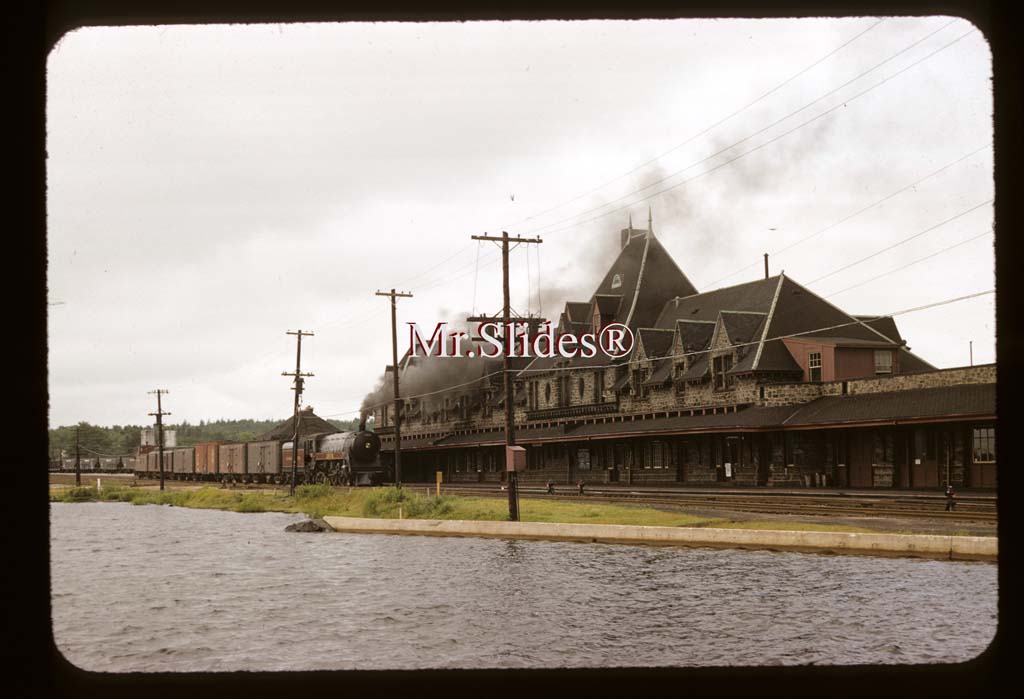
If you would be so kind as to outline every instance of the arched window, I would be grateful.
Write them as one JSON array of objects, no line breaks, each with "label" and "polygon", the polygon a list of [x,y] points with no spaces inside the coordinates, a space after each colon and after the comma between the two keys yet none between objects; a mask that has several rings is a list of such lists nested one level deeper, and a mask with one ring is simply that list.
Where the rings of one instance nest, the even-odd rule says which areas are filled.
[{"label": "arched window", "polygon": [[546,382],[545,387],[545,400],[549,403],[551,399],[551,386],[550,382]]},{"label": "arched window", "polygon": [[584,397],[585,385],[585,380],[581,377],[578,382],[578,387],[579,395],[581,399]]}]

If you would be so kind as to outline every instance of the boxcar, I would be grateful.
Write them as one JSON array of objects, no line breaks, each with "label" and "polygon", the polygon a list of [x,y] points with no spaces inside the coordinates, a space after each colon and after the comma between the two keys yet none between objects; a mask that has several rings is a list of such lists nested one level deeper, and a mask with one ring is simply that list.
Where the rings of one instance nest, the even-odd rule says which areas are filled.
[{"label": "boxcar", "polygon": [[[146,472],[150,474],[159,474],[160,470],[160,455],[158,449],[147,453],[147,463]],[[166,473],[169,462],[167,458],[167,452],[165,449],[164,456],[164,469]]]},{"label": "boxcar", "polygon": [[222,444],[219,448],[219,456],[220,474],[223,480],[247,480],[246,455],[246,446],[243,442],[235,444]]},{"label": "boxcar", "polygon": [[106,471],[116,471],[118,468],[119,461],[118,457],[100,457],[100,466],[101,470]]},{"label": "boxcar", "polygon": [[194,451],[192,447],[179,447],[171,450],[173,453],[173,462],[172,471],[176,479],[191,479],[194,475],[195,471],[194,464]]},{"label": "boxcar", "polygon": [[220,442],[210,442],[200,443],[195,446],[195,469],[197,478],[201,480],[206,480],[213,479],[220,471],[219,464]]},{"label": "boxcar", "polygon": [[250,479],[259,482],[269,482],[278,478],[281,471],[281,444],[278,440],[247,442],[247,471]]}]

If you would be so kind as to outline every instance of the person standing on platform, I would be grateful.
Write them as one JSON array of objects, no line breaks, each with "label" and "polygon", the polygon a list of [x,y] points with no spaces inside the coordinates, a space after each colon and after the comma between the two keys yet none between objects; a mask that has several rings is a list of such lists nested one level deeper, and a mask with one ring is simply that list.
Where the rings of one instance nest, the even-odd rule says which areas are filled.
[{"label": "person standing on platform", "polygon": [[946,504],[945,511],[955,511],[955,502],[956,494],[954,489],[951,484],[947,483],[946,490],[945,488]]}]

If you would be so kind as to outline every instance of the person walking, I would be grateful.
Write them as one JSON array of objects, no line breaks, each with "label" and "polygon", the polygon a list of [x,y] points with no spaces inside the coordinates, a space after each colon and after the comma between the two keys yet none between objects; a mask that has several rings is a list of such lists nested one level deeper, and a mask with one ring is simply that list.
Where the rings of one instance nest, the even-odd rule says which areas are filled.
[{"label": "person walking", "polygon": [[554,486],[553,481],[549,480],[546,485],[547,494],[549,494],[553,495],[554,493]]},{"label": "person walking", "polygon": [[945,511],[955,511],[955,502],[956,494],[954,489],[951,484],[947,483],[947,485],[945,489],[946,503]]},{"label": "person walking", "polygon": [[583,496],[584,492],[584,483],[582,479],[579,479],[577,483],[578,489],[578,494]]}]

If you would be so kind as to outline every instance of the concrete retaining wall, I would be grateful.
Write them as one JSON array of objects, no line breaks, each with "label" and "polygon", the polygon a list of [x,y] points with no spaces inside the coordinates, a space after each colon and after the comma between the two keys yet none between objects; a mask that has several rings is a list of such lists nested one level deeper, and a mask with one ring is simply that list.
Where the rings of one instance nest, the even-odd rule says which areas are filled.
[{"label": "concrete retaining wall", "polygon": [[808,551],[812,552],[925,557],[961,560],[997,560],[997,538],[988,537],[764,530],[529,522],[350,518],[327,516],[323,519],[336,531],[349,532],[447,536],[459,536],[578,541],[588,542]]}]

